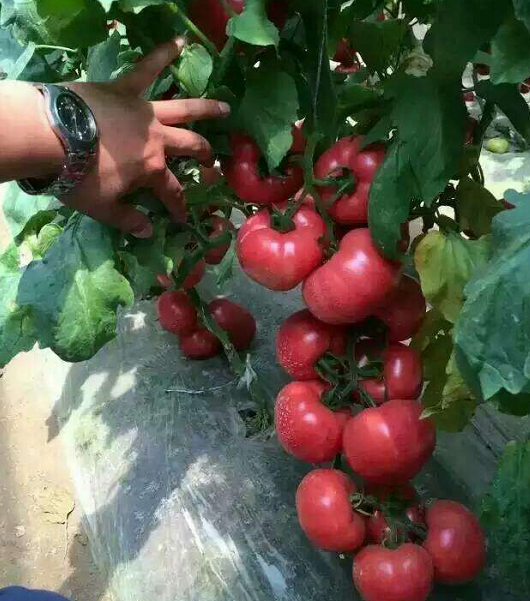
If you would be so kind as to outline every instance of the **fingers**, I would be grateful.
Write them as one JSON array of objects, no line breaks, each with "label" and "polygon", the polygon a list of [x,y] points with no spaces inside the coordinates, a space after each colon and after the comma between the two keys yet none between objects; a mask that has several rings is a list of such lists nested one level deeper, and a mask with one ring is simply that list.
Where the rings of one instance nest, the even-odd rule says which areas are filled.
[{"label": "fingers", "polygon": [[186,217],[185,212],[185,200],[182,186],[171,170],[168,167],[164,172],[153,181],[152,188],[154,192],[166,207],[175,221],[185,221]]},{"label": "fingers", "polygon": [[230,107],[227,103],[208,99],[183,99],[181,100],[172,100],[152,102],[152,106],[155,116],[162,124],[171,125],[182,124],[198,120],[221,118],[227,117],[230,113]]},{"label": "fingers", "polygon": [[204,137],[190,130],[168,127],[163,127],[164,143],[166,154],[173,157],[179,157],[183,156],[196,158],[205,166],[213,166],[213,152],[210,144]]},{"label": "fingers", "polygon": [[183,38],[177,38],[158,46],[148,54],[129,72],[123,75],[116,83],[122,90],[137,95],[141,95],[151,84],[163,69],[173,61],[180,53],[184,46],[185,42]]}]

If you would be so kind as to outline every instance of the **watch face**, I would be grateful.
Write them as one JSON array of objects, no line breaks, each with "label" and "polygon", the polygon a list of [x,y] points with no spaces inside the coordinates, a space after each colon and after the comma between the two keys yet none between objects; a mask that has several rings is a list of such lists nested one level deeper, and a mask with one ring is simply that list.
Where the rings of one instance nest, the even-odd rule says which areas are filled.
[{"label": "watch face", "polygon": [[88,142],[92,141],[95,135],[95,128],[93,120],[83,104],[74,96],[69,94],[63,93],[57,98],[56,107],[57,113],[63,125],[71,135],[83,142]]}]

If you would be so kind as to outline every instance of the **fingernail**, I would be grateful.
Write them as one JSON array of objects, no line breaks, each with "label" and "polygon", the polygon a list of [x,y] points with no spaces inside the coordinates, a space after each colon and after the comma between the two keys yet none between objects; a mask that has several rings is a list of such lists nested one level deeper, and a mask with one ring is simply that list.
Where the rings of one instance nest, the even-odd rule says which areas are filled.
[{"label": "fingernail", "polygon": [[131,233],[134,237],[141,239],[150,238],[153,233],[153,228],[151,223],[146,223],[148,224],[143,224],[132,230]]},{"label": "fingernail", "polygon": [[229,115],[231,111],[231,108],[229,104],[225,102],[219,102],[218,104],[220,112],[223,115]]}]

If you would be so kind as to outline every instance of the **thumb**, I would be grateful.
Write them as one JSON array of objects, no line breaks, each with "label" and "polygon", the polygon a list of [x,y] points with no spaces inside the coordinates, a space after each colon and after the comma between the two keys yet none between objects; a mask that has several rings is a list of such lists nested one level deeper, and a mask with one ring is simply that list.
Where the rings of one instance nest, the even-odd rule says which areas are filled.
[{"label": "thumb", "polygon": [[139,96],[148,88],[164,68],[170,64],[181,52],[185,44],[185,40],[181,37],[177,37],[168,42],[158,46],[137,63],[133,69],[119,78],[116,83],[124,92],[130,93]]}]

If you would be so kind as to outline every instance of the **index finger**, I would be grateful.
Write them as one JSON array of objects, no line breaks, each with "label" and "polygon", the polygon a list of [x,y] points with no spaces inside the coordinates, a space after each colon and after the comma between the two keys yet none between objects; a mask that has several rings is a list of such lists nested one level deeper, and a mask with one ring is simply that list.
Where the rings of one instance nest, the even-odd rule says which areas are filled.
[{"label": "index finger", "polygon": [[225,102],[209,99],[179,99],[173,100],[153,101],[152,105],[155,117],[164,125],[171,125],[182,124],[194,121],[207,119],[224,118],[230,114],[230,106]]}]

